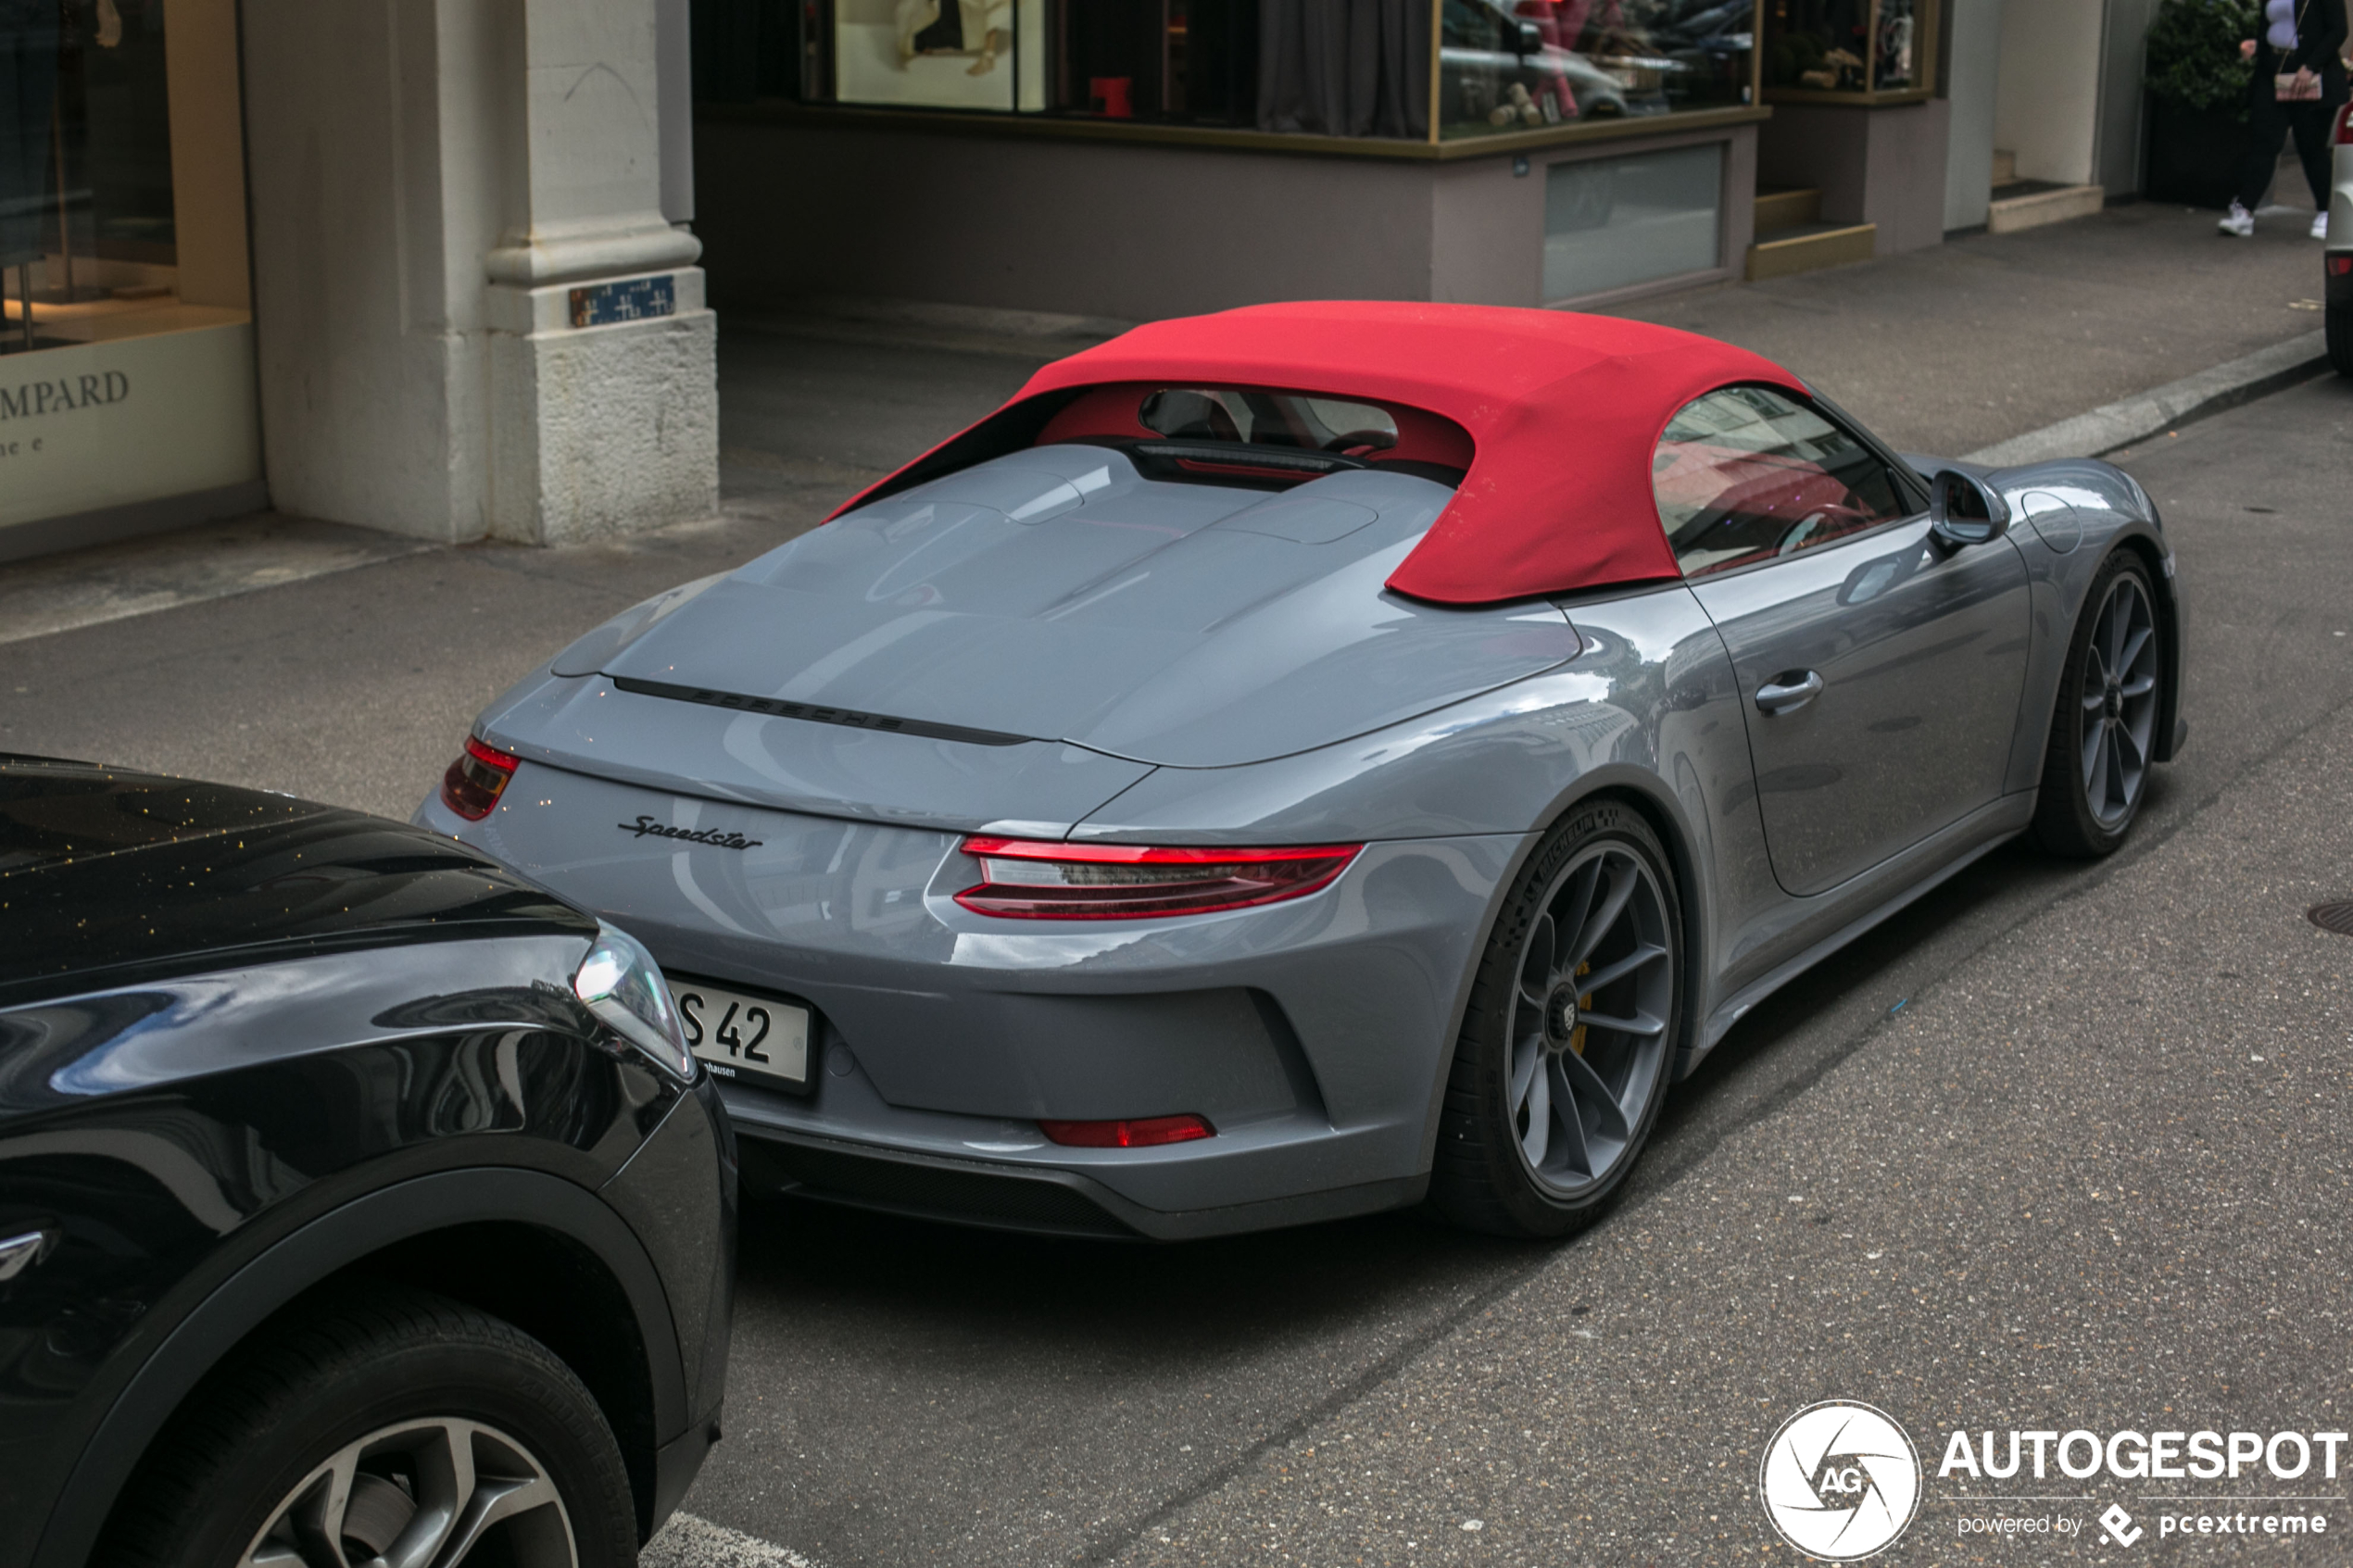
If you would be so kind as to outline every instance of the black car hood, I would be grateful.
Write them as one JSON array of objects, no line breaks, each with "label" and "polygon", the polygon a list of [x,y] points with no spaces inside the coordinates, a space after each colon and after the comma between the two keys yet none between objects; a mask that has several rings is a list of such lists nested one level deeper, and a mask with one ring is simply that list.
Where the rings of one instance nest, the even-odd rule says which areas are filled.
[{"label": "black car hood", "polygon": [[0,758],[0,1005],[277,955],[528,930],[594,934],[595,921],[456,841],[402,824],[278,795],[81,764]]}]

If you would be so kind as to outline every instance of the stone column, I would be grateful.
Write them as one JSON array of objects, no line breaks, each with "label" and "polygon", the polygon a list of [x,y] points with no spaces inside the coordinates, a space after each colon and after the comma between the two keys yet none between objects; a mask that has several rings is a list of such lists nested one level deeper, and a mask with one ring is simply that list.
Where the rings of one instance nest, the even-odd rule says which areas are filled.
[{"label": "stone column", "polygon": [[660,14],[677,0],[390,0],[363,7],[299,0],[245,0],[245,27],[258,350],[267,474],[279,509],[455,541],[484,536],[553,545],[640,530],[716,510],[715,319],[705,307],[698,241],[663,217]]}]

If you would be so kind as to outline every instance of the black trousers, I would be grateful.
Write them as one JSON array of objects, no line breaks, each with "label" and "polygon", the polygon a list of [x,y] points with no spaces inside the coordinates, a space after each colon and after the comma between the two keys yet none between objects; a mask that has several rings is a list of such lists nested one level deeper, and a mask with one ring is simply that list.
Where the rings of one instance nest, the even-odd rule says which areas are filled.
[{"label": "black trousers", "polygon": [[2259,75],[2251,96],[2249,119],[2250,136],[2248,157],[2241,178],[2238,200],[2249,212],[2254,210],[2271,183],[2283,145],[2291,132],[2318,210],[2327,211],[2332,187],[2332,151],[2327,141],[2342,94],[2332,101],[2324,87],[2322,101],[2283,103],[2276,101],[2270,80]]}]

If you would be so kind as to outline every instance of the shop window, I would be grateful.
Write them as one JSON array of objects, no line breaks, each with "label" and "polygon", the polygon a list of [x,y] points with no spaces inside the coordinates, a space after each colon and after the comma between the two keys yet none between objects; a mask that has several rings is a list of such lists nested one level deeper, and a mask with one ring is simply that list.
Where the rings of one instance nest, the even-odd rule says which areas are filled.
[{"label": "shop window", "polygon": [[1445,138],[1534,130],[1555,125],[1738,106],[1751,101],[1755,6],[1744,0],[1441,0],[1440,121]]},{"label": "shop window", "polygon": [[1758,0],[694,0],[697,96],[708,101],[784,97],[806,103],[951,109],[1417,142],[1536,132],[1749,105],[1755,98]]},{"label": "shop window", "polygon": [[1720,143],[1555,164],[1546,171],[1543,297],[1557,302],[1719,267],[1725,145]]},{"label": "shop window", "polygon": [[0,0],[0,528],[166,496],[251,483],[258,480],[234,6],[226,0]]},{"label": "shop window", "polygon": [[1801,101],[1817,97],[1849,101],[1924,96],[1932,85],[1937,0],[1768,0],[1764,79],[1768,92],[1774,98]]},{"label": "shop window", "polygon": [[813,103],[991,111],[1067,119],[1425,140],[1428,132],[1430,0],[695,0],[696,95],[707,102],[781,97]]}]

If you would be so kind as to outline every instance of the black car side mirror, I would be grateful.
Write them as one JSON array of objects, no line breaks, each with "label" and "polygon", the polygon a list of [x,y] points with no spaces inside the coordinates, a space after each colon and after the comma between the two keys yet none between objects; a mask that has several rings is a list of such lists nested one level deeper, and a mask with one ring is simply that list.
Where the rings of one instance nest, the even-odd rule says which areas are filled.
[{"label": "black car side mirror", "polygon": [[1957,470],[1940,470],[1931,480],[1931,535],[1948,550],[1988,543],[2007,533],[2010,512],[2003,497],[1970,475]]},{"label": "black car side mirror", "polygon": [[1533,22],[1522,20],[1516,23],[1515,37],[1515,54],[1523,58],[1542,54],[1545,45],[1541,29]]}]

